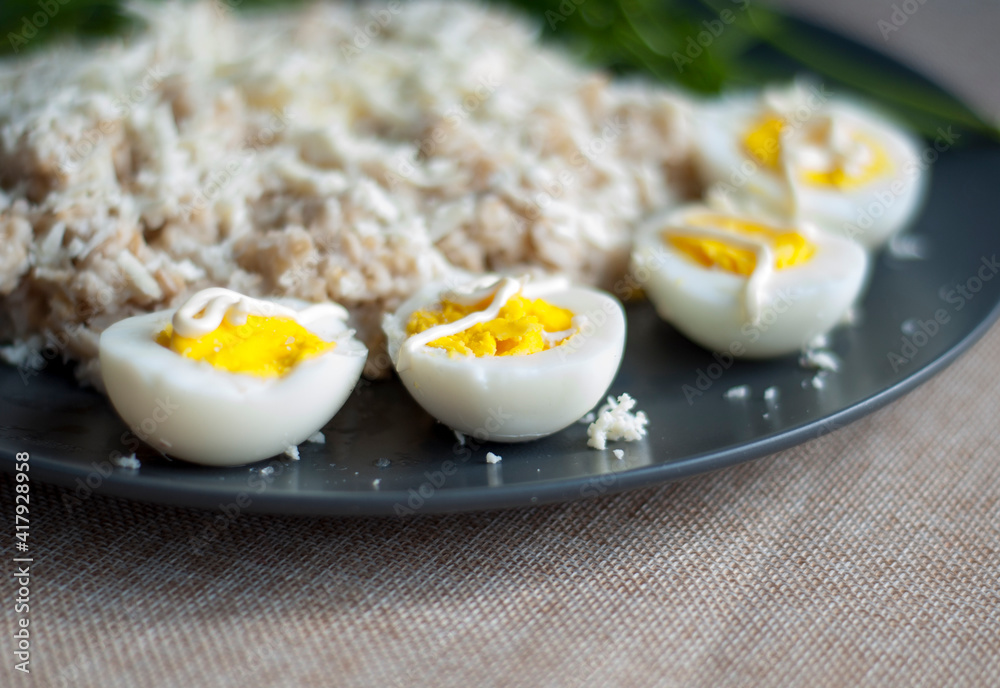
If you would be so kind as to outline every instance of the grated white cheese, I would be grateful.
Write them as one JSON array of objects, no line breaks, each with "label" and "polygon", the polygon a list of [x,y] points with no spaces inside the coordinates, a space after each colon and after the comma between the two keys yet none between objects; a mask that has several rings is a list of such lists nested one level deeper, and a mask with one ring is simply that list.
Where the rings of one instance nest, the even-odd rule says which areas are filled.
[{"label": "grated white cheese", "polygon": [[646,435],[645,425],[649,422],[645,412],[639,411],[633,414],[631,410],[635,407],[636,401],[627,394],[622,394],[616,400],[611,397],[607,398],[607,403],[599,409],[596,420],[588,426],[588,446],[601,450],[605,449],[607,440],[614,441],[621,439],[628,441],[638,440]]},{"label": "grated white cheese", "polygon": [[619,449],[615,449],[614,451],[613,449],[613,455],[614,455],[616,459],[621,460],[624,458],[624,450]]},{"label": "grated white cheese", "polygon": [[486,462],[489,464],[494,464],[499,463],[502,459],[502,457],[493,453],[494,452],[488,452],[486,456]]},{"label": "grated white cheese", "polygon": [[749,395],[751,390],[748,385],[744,384],[736,387],[731,388],[725,392],[723,396],[728,400],[739,400],[746,399]]},{"label": "grated white cheese", "polygon": [[840,364],[839,359],[830,351],[818,349],[807,349],[801,355],[799,361],[801,367],[833,372],[839,370]]},{"label": "grated white cheese", "polygon": [[111,459],[112,463],[119,467],[132,470],[136,470],[140,468],[141,464],[134,453],[128,456],[121,456]]},{"label": "grated white cheese", "polygon": [[[0,341],[20,343],[33,335],[82,328],[85,336],[71,337],[65,351],[86,379],[101,384],[96,339],[107,326],[138,311],[157,311],[206,286],[224,286],[251,296],[288,296],[349,302],[371,351],[365,376],[386,377],[379,318],[418,288],[459,271],[492,267],[557,268],[575,281],[597,284],[620,269],[628,256],[634,219],[675,202],[692,183],[691,99],[662,85],[615,79],[579,64],[571,53],[542,41],[537,23],[474,0],[401,3],[372,25],[372,3],[323,2],[259,13],[220,11],[238,1],[160,2],[134,0],[125,11],[146,28],[97,48],[69,45],[5,57],[0,65],[0,152],[5,180],[0,209]],[[572,183],[556,178],[574,169]]]},{"label": "grated white cheese", "polygon": [[273,475],[275,471],[274,467],[270,465],[260,469],[259,473],[263,476],[268,476]]},{"label": "grated white cheese", "polygon": [[592,411],[585,415],[577,422],[581,424],[588,424],[593,423],[596,419],[596,414]]},{"label": "grated white cheese", "polygon": [[300,460],[300,456],[298,447],[294,445],[291,445],[285,449],[284,454],[293,460]]},{"label": "grated white cheese", "polygon": [[766,404],[770,409],[776,406],[780,396],[780,391],[776,386],[772,386],[765,389],[763,397]]},{"label": "grated white cheese", "polygon": [[310,443],[319,444],[325,444],[326,440],[325,436],[322,431],[318,431],[306,439],[306,442]]}]

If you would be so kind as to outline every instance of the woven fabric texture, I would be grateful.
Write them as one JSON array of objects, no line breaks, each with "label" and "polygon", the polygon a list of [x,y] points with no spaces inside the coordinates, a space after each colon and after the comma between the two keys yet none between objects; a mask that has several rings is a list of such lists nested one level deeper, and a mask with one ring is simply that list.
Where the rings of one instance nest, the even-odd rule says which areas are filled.
[{"label": "woven fabric texture", "polygon": [[[994,328],[975,348],[942,374],[886,409],[806,445],[736,468],[674,484],[599,499],[526,510],[406,519],[312,519],[243,515],[207,546],[191,544],[215,516],[211,512],[171,508],[96,496],[67,513],[62,489],[33,484],[33,686],[488,686],[843,686],[847,685],[992,686],[1000,684],[1000,442],[995,426],[1000,413],[1000,328]],[[22,685],[5,650],[2,685]],[[0,478],[3,504],[13,503],[13,481]]]}]

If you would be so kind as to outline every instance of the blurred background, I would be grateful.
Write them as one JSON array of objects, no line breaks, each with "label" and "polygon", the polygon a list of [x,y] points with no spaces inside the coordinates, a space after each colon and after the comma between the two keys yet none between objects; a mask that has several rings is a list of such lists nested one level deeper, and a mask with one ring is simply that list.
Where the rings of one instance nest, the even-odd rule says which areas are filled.
[{"label": "blurred background", "polygon": [[[1000,82],[995,73],[1000,60],[1000,43],[993,36],[1000,25],[1000,4],[994,0],[950,0],[946,3],[927,0],[802,0],[513,0],[490,3],[502,7],[512,6],[535,21],[543,40],[564,44],[586,62],[619,73],[640,73],[702,93],[781,80],[805,69],[842,88],[854,90],[884,105],[925,136],[948,124],[962,130],[965,145],[987,139],[1000,140]],[[0,4],[1,56],[23,55],[59,40],[91,40],[137,30],[122,0],[16,0]],[[243,12],[299,2],[295,0],[208,0]],[[871,67],[871,50],[889,54],[910,68]],[[858,42],[848,46],[837,34]]]}]

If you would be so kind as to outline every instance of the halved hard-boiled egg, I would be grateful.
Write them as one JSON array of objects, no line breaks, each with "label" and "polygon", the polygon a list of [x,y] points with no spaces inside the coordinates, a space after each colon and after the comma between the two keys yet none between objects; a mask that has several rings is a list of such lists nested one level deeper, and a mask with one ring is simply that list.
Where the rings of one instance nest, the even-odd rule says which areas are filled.
[{"label": "halved hard-boiled egg", "polygon": [[281,453],[312,436],[339,410],[358,381],[368,352],[346,325],[347,311],[335,303],[311,304],[295,300],[262,301],[217,287],[198,292],[179,308],[133,317],[116,323],[103,332],[100,341],[100,358],[103,380],[113,406],[138,437],[165,454],[205,465],[230,466],[245,464]]},{"label": "halved hard-boiled egg", "polygon": [[812,230],[805,224],[794,227],[741,214],[732,208],[720,210],[699,203],[656,215],[638,229],[630,268],[662,318],[668,321],[689,338],[707,348],[739,357],[759,358],[777,356],[800,350],[840,322],[860,294],[866,273],[868,259],[865,250],[850,240]]},{"label": "halved hard-boiled egg", "polygon": [[481,440],[515,442],[536,439],[558,431],[578,420],[602,399],[617,372],[623,353],[626,327],[623,309],[615,298],[596,289],[572,286],[566,280],[554,278],[535,281],[525,278],[487,276],[452,289],[434,283],[416,293],[394,313],[384,317],[383,328],[388,338],[388,352],[405,387],[424,409],[451,428]]},{"label": "halved hard-boiled egg", "polygon": [[705,181],[746,205],[755,205],[764,212],[785,217],[792,223],[805,218],[826,232],[851,238],[871,250],[880,246],[912,219],[923,197],[926,179],[915,140],[892,122],[869,108],[835,96],[816,86],[798,82],[790,87],[767,89],[760,93],[732,95],[702,106],[696,124],[698,168]]}]

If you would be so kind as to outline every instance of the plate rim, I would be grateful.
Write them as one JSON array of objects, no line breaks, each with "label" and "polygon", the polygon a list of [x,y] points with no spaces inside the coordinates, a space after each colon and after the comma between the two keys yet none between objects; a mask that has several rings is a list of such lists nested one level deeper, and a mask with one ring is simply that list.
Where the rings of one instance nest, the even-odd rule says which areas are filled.
[{"label": "plate rim", "polygon": [[[291,494],[263,491],[253,494],[243,512],[290,516],[369,517],[373,516],[392,517],[485,511],[529,507],[569,502],[646,487],[658,487],[677,480],[710,473],[777,453],[830,433],[874,412],[912,391],[948,367],[977,342],[1000,320],[1000,303],[999,299],[990,311],[972,330],[946,350],[896,383],[829,415],[752,440],[722,449],[703,452],[672,462],[637,467],[607,473],[488,487],[457,487],[437,491],[416,509],[406,508],[405,503],[412,490],[349,492],[306,490]],[[232,487],[218,488],[199,485],[186,485],[180,490],[173,490],[159,482],[153,484],[136,482],[132,475],[115,471],[92,490],[95,494],[183,508],[192,508],[212,512],[250,490]],[[64,487],[71,487],[91,473],[83,467],[70,466],[33,454],[31,459],[33,472],[41,481]],[[0,463],[0,471],[13,473],[13,457]],[[218,507],[207,507],[205,502],[220,500]],[[598,494],[584,494],[587,487]],[[608,475],[615,476],[608,485]],[[1,456],[8,459],[6,449]]]},{"label": "plate rim", "polygon": [[[896,401],[951,365],[985,335],[1000,319],[1000,298],[989,311],[963,338],[895,383],[823,417],[724,448],[701,452],[675,461],[603,473],[495,486],[456,487],[438,491],[425,500],[413,516],[523,508],[575,501],[647,487],[660,487],[673,481],[714,472],[774,454],[833,432]],[[311,490],[289,493],[266,490],[252,494],[249,504],[241,512],[287,516],[372,517],[400,518],[393,506],[405,504],[410,491],[380,490],[343,492]],[[185,485],[179,489],[163,482],[141,482],[132,474],[115,470],[90,491],[94,494],[179,508],[192,508],[211,513],[250,490],[233,486]],[[952,89],[898,59],[835,30],[801,17],[788,17],[795,23],[830,37],[863,54],[869,54],[957,99]],[[69,489],[90,475],[89,464],[71,465],[31,452],[32,479]],[[0,446],[0,471],[11,474],[15,471],[14,452]],[[585,494],[586,487],[593,487],[596,494]],[[1000,150],[993,144],[988,144],[982,147]],[[615,476],[610,484],[605,484],[608,476]],[[207,502],[221,502],[216,506],[207,506]]]}]

